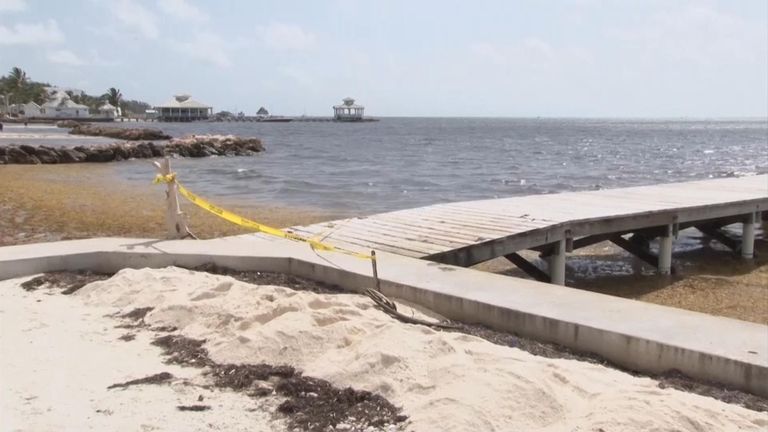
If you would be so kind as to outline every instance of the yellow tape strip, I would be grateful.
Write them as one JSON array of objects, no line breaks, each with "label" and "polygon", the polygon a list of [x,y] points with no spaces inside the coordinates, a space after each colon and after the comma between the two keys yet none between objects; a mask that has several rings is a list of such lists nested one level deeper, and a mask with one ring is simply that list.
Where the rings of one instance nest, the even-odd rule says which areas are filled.
[{"label": "yellow tape strip", "polygon": [[168,175],[157,175],[153,183],[168,183],[175,182],[178,188],[179,193],[194,204],[230,222],[255,231],[282,238],[307,243],[314,249],[342,253],[364,259],[376,259],[370,255],[360,253],[346,250],[312,239],[261,224],[233,213],[217,206],[209,202],[188,190],[176,180],[176,174],[172,173]]}]

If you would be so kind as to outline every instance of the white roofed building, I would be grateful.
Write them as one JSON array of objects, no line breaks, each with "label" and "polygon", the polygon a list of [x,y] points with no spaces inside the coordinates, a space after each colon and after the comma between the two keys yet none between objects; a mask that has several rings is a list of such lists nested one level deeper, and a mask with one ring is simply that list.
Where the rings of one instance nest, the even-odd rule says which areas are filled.
[{"label": "white roofed building", "polygon": [[120,116],[120,109],[112,105],[108,102],[106,102],[98,108],[99,113],[100,117],[109,118],[115,118]]},{"label": "white roofed building", "polygon": [[363,119],[364,113],[364,106],[355,104],[355,100],[351,97],[343,98],[343,104],[333,106],[334,112],[334,119],[338,121],[359,121]]},{"label": "white roofed building", "polygon": [[161,105],[154,107],[157,112],[157,119],[161,121],[186,121],[207,120],[212,114],[213,108],[193,99],[188,95],[175,95],[173,99]]},{"label": "white roofed building", "polygon": [[40,106],[34,102],[29,102],[24,104],[16,104],[11,106],[10,109],[11,113],[15,115],[19,115],[28,118],[41,117],[41,106]]},{"label": "white roofed building", "polygon": [[62,91],[56,91],[51,94],[51,99],[42,105],[40,111],[41,116],[50,118],[54,117],[59,118],[86,118],[90,117],[90,109],[88,106],[76,103],[70,99],[69,95]]}]

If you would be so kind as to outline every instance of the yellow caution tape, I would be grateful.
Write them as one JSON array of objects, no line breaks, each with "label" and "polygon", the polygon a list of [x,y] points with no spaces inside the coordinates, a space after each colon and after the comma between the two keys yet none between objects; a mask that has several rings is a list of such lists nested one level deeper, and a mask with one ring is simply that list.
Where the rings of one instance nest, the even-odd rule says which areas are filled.
[{"label": "yellow caution tape", "polygon": [[337,252],[353,256],[364,259],[375,259],[375,256],[368,255],[356,252],[346,250],[312,239],[261,224],[233,213],[217,206],[196,195],[187,189],[177,181],[175,172],[167,175],[158,174],[152,183],[175,183],[180,194],[196,205],[228,221],[252,230],[270,235],[295,241],[308,243],[313,249],[326,251]]}]

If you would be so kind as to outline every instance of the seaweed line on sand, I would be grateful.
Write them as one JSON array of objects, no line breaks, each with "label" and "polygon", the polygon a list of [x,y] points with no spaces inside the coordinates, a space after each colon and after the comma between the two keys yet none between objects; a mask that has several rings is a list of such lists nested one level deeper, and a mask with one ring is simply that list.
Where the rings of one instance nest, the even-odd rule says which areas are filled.
[{"label": "seaweed line on sand", "polygon": [[106,388],[108,389],[121,388],[125,388],[136,385],[157,384],[164,383],[174,378],[174,376],[167,372],[163,372],[146,377],[127,381],[128,382],[112,384]]},{"label": "seaweed line on sand", "polygon": [[212,378],[214,387],[225,388],[245,393],[251,397],[262,397],[274,394],[286,398],[277,408],[278,413],[287,416],[289,428],[310,431],[324,431],[342,424],[352,425],[353,429],[360,430],[370,427],[380,428],[404,422],[407,418],[400,409],[380,395],[367,391],[336,387],[326,380],[304,376],[301,372],[290,366],[261,364],[219,364],[212,361],[203,345],[206,341],[188,338],[177,335],[165,335],[155,339],[152,343],[161,347],[167,358],[166,362],[186,366],[209,368],[205,373]]}]

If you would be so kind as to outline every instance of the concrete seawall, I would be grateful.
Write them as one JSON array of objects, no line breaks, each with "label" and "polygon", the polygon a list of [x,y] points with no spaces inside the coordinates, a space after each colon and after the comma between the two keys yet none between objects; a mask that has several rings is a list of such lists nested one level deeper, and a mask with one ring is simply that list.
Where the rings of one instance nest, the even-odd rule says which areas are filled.
[{"label": "concrete seawall", "polygon": [[[495,329],[562,345],[578,351],[596,354],[624,368],[654,374],[674,369],[696,379],[716,382],[768,398],[768,326],[698,313],[482,272],[379,252],[378,261],[384,294],[414,302],[454,320],[483,324]],[[211,263],[240,270],[271,271],[287,273],[337,285],[348,290],[357,291],[373,285],[370,262],[345,255],[315,252],[303,244],[254,236],[240,236],[206,241],[162,241],[110,238],[5,247],[0,249],[0,280],[55,270],[88,270],[114,272],[123,268],[160,267],[172,265],[191,267]]]}]

